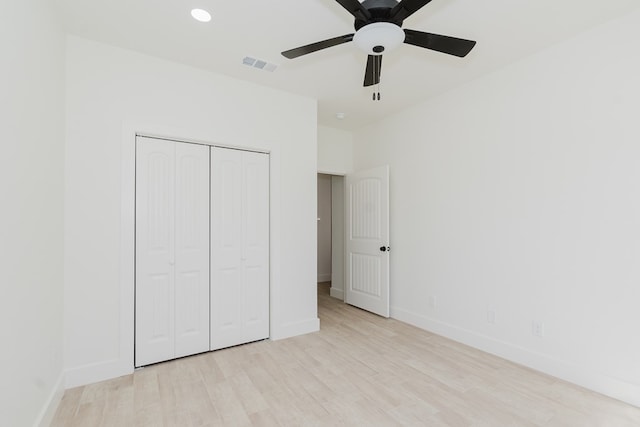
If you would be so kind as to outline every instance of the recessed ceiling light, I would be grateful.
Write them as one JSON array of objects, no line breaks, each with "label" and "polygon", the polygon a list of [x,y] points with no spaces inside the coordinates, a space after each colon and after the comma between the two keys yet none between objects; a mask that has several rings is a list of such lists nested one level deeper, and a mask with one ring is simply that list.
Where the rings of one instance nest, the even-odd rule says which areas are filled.
[{"label": "recessed ceiling light", "polygon": [[208,12],[202,9],[194,9],[190,11],[193,18],[201,22],[207,22],[211,21],[211,14]]},{"label": "recessed ceiling light", "polygon": [[340,112],[336,113],[336,118],[340,120],[343,120],[346,116],[347,115],[343,112]]}]

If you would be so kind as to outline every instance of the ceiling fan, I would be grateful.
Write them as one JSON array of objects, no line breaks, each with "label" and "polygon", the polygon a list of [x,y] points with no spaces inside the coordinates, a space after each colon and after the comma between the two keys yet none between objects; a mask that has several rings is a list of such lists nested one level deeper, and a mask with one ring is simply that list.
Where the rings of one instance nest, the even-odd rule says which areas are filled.
[{"label": "ceiling fan", "polygon": [[343,7],[356,19],[354,25],[356,32],[310,44],[282,52],[285,57],[291,59],[331,47],[352,41],[368,54],[364,80],[364,87],[379,84],[382,60],[382,54],[404,43],[460,57],[466,56],[475,45],[475,41],[401,28],[404,20],[430,2],[430,0],[366,0],[361,3],[357,0],[335,0]]}]

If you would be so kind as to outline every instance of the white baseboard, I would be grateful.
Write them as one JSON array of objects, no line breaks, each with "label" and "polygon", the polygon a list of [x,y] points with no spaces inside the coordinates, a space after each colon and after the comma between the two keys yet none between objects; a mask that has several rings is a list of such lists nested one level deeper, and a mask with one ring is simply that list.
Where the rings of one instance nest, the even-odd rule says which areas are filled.
[{"label": "white baseboard", "polygon": [[278,340],[296,336],[319,331],[320,327],[320,323],[319,318],[315,318],[302,321],[294,322],[281,325],[276,329],[271,331],[271,340]]},{"label": "white baseboard", "polygon": [[331,287],[330,290],[330,296],[338,299],[344,301],[344,292],[342,289],[338,289]]},{"label": "white baseboard", "polygon": [[61,372],[49,396],[35,422],[33,427],[48,427],[52,422],[60,402],[64,394],[65,387],[64,386],[64,372]]},{"label": "white baseboard", "polygon": [[[65,373],[65,388],[72,388],[115,378],[133,373],[134,369],[133,364],[133,360],[115,359],[67,369]],[[277,340],[319,331],[319,318],[317,318],[283,324],[271,330],[271,339]]]},{"label": "white baseboard", "polygon": [[106,380],[115,378],[133,373],[134,369],[133,364],[125,363],[121,360],[116,359],[108,361],[91,364],[69,369],[67,370],[65,375],[66,379],[65,384],[66,388],[71,388]]},{"label": "white baseboard", "polygon": [[322,283],[331,281],[331,273],[319,273],[317,276],[317,281],[318,283]]},{"label": "white baseboard", "polygon": [[627,403],[640,407],[640,386],[594,372],[584,367],[575,365],[546,356],[509,343],[485,336],[469,330],[465,329],[396,307],[391,307],[391,317],[401,321],[475,348],[555,377]]}]

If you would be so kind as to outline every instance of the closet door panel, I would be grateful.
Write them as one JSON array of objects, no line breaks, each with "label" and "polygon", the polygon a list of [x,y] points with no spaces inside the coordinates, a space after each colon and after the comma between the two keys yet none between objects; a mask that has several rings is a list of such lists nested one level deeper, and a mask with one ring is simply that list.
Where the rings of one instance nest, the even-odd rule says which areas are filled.
[{"label": "closet door panel", "polygon": [[244,335],[246,341],[253,341],[269,337],[269,160],[268,154],[243,152],[243,256],[244,260],[243,271],[246,293],[243,315],[245,328]]},{"label": "closet door panel", "polygon": [[136,170],[136,322],[136,350],[135,365],[139,366],[173,358],[174,354],[175,315],[173,297],[175,288],[173,263],[175,242],[174,215],[175,146],[172,142],[150,140],[146,138],[137,138]]},{"label": "closet door panel", "polygon": [[209,147],[193,144],[177,143],[176,147],[175,222],[176,233],[175,244],[175,334],[176,344],[175,357],[180,357],[209,350],[209,177]]},{"label": "closet door panel", "polygon": [[269,334],[269,186],[268,155],[212,147],[211,192],[211,263],[212,269],[211,292],[211,350],[218,349],[266,338]]},{"label": "closet door panel", "polygon": [[242,332],[242,303],[244,296],[242,273],[242,151],[212,147],[211,152],[211,300],[211,336],[210,340],[211,350],[232,346],[240,343],[238,338]]}]

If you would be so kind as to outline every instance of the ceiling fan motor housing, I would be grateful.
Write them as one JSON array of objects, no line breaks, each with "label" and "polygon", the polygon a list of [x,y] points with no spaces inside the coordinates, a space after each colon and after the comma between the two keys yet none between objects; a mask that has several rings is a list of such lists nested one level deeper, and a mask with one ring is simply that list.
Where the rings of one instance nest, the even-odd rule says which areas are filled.
[{"label": "ceiling fan motor housing", "polygon": [[369,55],[380,55],[395,48],[404,42],[405,36],[404,32],[401,28],[402,22],[401,20],[391,18],[391,10],[399,3],[395,0],[366,0],[361,4],[369,13],[372,16],[366,20],[356,18],[354,25],[356,32],[353,39],[354,43],[362,50]]},{"label": "ceiling fan motor housing", "polygon": [[361,4],[368,11],[372,18],[364,20],[356,18],[354,25],[356,31],[369,24],[376,22],[389,22],[401,27],[403,22],[401,19],[395,18],[391,18],[391,10],[399,3],[395,0],[366,0]]}]

